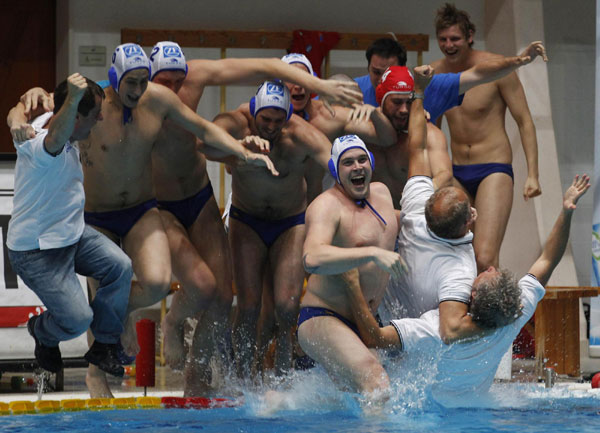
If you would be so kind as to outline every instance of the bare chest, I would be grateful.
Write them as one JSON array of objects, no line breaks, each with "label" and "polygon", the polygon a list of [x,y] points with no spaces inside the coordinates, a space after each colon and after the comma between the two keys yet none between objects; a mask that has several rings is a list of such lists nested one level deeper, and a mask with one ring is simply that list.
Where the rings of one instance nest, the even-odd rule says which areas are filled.
[{"label": "bare chest", "polygon": [[450,123],[460,122],[462,124],[485,121],[491,115],[504,114],[504,110],[506,109],[506,105],[498,89],[497,84],[493,83],[488,83],[474,88],[465,93],[463,103],[459,106],[449,110],[446,114]]},{"label": "bare chest", "polygon": [[408,152],[406,138],[396,144],[387,148],[371,145],[369,147],[373,154],[375,162],[375,169],[373,173],[373,180],[383,182],[393,193],[396,189],[400,188],[400,195],[407,178],[408,168]]},{"label": "bare chest", "polygon": [[369,206],[362,207],[356,206],[355,209],[348,209],[348,212],[344,212],[336,236],[339,247],[352,247],[375,246],[386,249],[393,249],[394,240],[397,233],[397,223],[391,208],[385,207],[374,203],[373,206],[377,212],[385,220],[385,224]]}]

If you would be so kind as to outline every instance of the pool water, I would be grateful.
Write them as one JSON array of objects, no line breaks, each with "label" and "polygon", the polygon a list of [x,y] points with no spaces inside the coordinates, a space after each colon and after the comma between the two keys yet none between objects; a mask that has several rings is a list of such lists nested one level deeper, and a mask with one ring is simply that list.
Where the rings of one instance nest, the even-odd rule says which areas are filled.
[{"label": "pool water", "polygon": [[188,409],[166,409],[65,412],[43,415],[27,415],[0,417],[0,427],[2,432],[121,432],[196,432],[217,433],[240,432],[248,433],[263,432],[353,432],[359,433],[399,432],[492,432],[515,431],[540,432],[600,432],[600,393],[585,391],[570,391],[565,387],[545,389],[533,384],[495,384],[484,407],[446,409],[426,397],[420,387],[394,387],[395,395],[386,407],[383,415],[364,417],[354,396],[338,391],[323,377],[307,377],[287,389],[288,407],[266,416],[265,404],[262,394],[246,392],[244,405],[236,408],[198,410]]},{"label": "pool water", "polygon": [[356,410],[309,411],[305,410],[285,411],[270,417],[257,416],[249,407],[230,409],[197,410],[175,409],[149,410],[122,410],[94,412],[63,413],[6,417],[0,419],[2,432],[31,432],[35,431],[54,432],[74,431],[81,432],[192,432],[196,431],[225,433],[230,432],[361,432],[441,432],[490,432],[513,431],[542,432],[600,432],[600,398],[569,398],[549,399],[526,408],[453,409],[449,410],[440,408],[392,413],[380,418],[364,418]]}]

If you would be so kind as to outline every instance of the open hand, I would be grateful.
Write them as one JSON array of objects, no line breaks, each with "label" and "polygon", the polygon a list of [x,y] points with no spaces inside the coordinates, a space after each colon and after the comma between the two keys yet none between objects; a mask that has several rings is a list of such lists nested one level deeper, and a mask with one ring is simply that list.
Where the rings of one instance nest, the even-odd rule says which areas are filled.
[{"label": "open hand", "polygon": [[585,174],[581,176],[576,175],[571,186],[565,191],[563,203],[563,208],[566,210],[572,210],[576,209],[576,205],[579,198],[583,196],[587,191],[590,187],[590,180],[589,175]]}]

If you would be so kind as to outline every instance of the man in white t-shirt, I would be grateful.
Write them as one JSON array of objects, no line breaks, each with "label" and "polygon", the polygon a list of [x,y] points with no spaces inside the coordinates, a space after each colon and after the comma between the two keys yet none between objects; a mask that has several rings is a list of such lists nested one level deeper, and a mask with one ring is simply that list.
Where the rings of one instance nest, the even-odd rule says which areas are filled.
[{"label": "man in white t-shirt", "polygon": [[[63,365],[58,342],[75,338],[90,328],[95,340],[85,356],[86,361],[115,376],[123,376],[123,369],[116,357],[116,345],[123,330],[133,272],[130,259],[109,239],[84,223],[84,201],[83,176],[77,140],[86,139],[95,123],[102,120],[101,107],[105,92],[96,84],[75,72],[57,87],[54,93],[54,111],[42,114],[29,123],[21,123],[26,109],[22,102],[12,109],[7,120],[15,141],[17,160],[15,168],[15,188],[14,205],[7,236],[8,257],[13,268],[26,285],[34,291],[47,309],[40,315],[30,317],[27,327],[35,342],[35,357],[40,367],[52,372],[59,372]],[[96,278],[100,283],[96,297],[89,305],[75,273]]]},{"label": "man in white t-shirt", "polygon": [[479,274],[473,284],[469,311],[460,320],[460,327],[474,336],[456,344],[444,345],[440,334],[440,309],[432,310],[415,319],[392,320],[391,325],[380,328],[372,315],[360,289],[356,272],[344,275],[356,322],[362,339],[368,347],[387,348],[399,348],[409,355],[427,352],[437,359],[437,374],[431,389],[433,397],[445,406],[469,404],[483,395],[488,391],[501,359],[522,327],[533,315],[537,305],[545,293],[544,287],[562,257],[567,245],[572,215],[578,200],[590,187],[589,176],[576,176],[572,184],[565,192],[561,211],[540,256],[515,287],[511,282],[511,275],[492,267]]},{"label": "man in white t-shirt", "polygon": [[[432,173],[426,150],[427,130],[422,98],[415,98],[410,108],[408,155],[408,180],[403,190],[401,202],[400,227],[397,249],[407,266],[407,272],[395,280],[391,280],[379,310],[380,317],[384,322],[401,317],[418,317],[425,312],[439,307],[442,338],[449,340],[469,336],[455,334],[456,318],[466,313],[471,291],[471,285],[476,275],[476,265],[472,244],[471,227],[477,215],[464,191],[453,186],[441,188],[435,191],[431,177]],[[433,71],[429,66],[414,68],[414,93],[422,95],[431,79]]]}]

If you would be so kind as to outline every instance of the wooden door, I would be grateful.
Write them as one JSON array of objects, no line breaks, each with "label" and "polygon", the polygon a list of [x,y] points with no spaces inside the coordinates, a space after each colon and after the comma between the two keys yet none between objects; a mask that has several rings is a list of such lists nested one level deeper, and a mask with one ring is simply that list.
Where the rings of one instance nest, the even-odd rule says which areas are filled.
[{"label": "wooden door", "polygon": [[0,153],[6,157],[14,157],[14,146],[5,120],[9,110],[18,102],[18,98],[28,89],[34,86],[39,86],[52,91],[56,84],[55,74],[56,50],[56,0],[29,0],[25,1],[13,0],[0,2],[0,96]]}]

